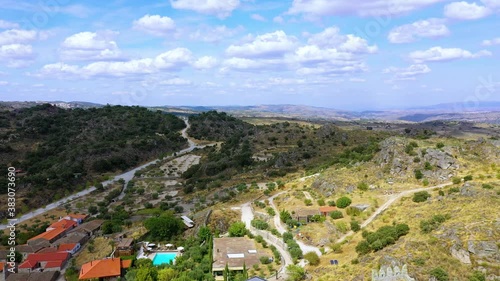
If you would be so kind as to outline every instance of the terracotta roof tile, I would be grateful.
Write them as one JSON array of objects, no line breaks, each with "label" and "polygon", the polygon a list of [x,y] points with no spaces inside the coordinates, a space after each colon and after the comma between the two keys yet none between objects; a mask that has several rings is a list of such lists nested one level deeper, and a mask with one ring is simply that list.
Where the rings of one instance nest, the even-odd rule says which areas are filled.
[{"label": "terracotta roof tile", "polygon": [[53,239],[67,230],[62,228],[61,228],[58,228],[51,230],[40,234],[28,240],[29,241],[35,240],[38,239],[52,240]]},{"label": "terracotta roof tile", "polygon": [[81,280],[85,279],[100,278],[119,276],[121,275],[121,260],[118,258],[108,258],[110,259],[99,260],[93,261],[82,265],[80,272],[79,279]]},{"label": "terracotta roof tile", "polygon": [[60,228],[69,229],[74,227],[78,224],[76,222],[72,220],[63,219],[56,222],[54,223],[49,226],[51,228]]}]

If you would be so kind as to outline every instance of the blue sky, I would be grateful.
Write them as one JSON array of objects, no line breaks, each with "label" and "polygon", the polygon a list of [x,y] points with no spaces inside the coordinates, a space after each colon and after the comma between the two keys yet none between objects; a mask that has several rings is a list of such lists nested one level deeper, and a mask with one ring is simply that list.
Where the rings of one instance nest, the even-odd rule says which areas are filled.
[{"label": "blue sky", "polygon": [[500,100],[500,0],[455,1],[433,0],[362,0],[356,1],[334,0],[208,0],[110,1],[44,0],[36,1],[0,0],[0,100],[50,100],[77,101],[130,105],[223,105],[300,104],[353,110],[403,108],[449,102],[473,103],[479,101]]}]

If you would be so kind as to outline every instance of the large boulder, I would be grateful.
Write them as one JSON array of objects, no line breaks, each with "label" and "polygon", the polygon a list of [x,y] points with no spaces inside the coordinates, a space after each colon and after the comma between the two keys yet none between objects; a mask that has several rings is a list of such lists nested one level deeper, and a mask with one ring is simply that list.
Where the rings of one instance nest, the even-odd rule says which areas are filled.
[{"label": "large boulder", "polygon": [[431,148],[426,150],[426,153],[424,157],[424,161],[428,162],[433,165],[441,169],[448,170],[448,169],[452,169],[454,170],[459,168],[459,166],[457,160],[450,154],[440,150]]},{"label": "large boulder", "polygon": [[451,247],[451,254],[454,258],[458,259],[461,263],[467,264],[471,264],[470,253],[458,245],[456,243],[455,245]]}]

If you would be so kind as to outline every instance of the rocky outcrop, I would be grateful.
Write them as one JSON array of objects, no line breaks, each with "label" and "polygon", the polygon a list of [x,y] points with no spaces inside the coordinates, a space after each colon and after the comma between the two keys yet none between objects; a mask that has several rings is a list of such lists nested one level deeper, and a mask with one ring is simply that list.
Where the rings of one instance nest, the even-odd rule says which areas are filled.
[{"label": "rocky outcrop", "polygon": [[460,245],[455,244],[451,249],[451,254],[454,258],[458,259],[461,263],[467,264],[471,264],[470,253],[464,249],[459,246]]},{"label": "rocky outcrop", "polygon": [[459,168],[459,165],[456,159],[450,154],[446,152],[436,149],[427,149],[425,154],[423,158],[424,162],[428,162],[432,165],[444,170],[449,170],[447,169],[455,170]]},{"label": "rocky outcrop", "polygon": [[409,276],[407,266],[406,264],[401,267],[401,268],[397,266],[393,267],[383,267],[379,270],[372,270],[372,281],[415,281],[415,279]]},{"label": "rocky outcrop", "polygon": [[467,244],[467,248],[470,253],[474,254],[476,260],[486,261],[497,264],[500,264],[500,255],[499,248],[495,241],[477,241],[469,240]]}]

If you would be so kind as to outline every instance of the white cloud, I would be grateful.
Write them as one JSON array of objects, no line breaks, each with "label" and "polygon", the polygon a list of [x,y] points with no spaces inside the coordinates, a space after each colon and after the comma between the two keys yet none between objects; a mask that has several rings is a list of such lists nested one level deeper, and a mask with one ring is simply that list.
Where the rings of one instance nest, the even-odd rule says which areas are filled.
[{"label": "white cloud", "polygon": [[190,66],[201,69],[211,67],[214,62],[212,57],[203,57],[196,60],[189,49],[181,48],[176,48],[160,54],[153,58],[148,58],[136,59],[125,61],[102,61],[94,62],[84,66],[71,65],[63,63],[50,64],[43,66],[41,70],[32,76],[45,77],[57,77],[61,78],[76,77],[81,77],[86,78],[99,76],[100,77],[124,77],[133,76],[163,72],[172,72],[179,71],[186,67]]},{"label": "white cloud", "polygon": [[191,51],[185,48],[175,48],[177,49],[170,50],[159,55],[154,59],[153,63],[155,67],[161,70],[177,70],[181,68],[190,64],[193,59],[193,55]]},{"label": "white cloud", "polygon": [[140,30],[153,35],[158,36],[164,36],[170,34],[175,28],[175,24],[173,20],[167,16],[163,17],[158,15],[150,15],[148,14],[137,20],[133,22],[133,29]]},{"label": "white cloud", "polygon": [[234,28],[229,28],[223,25],[219,26],[212,27],[204,26],[194,32],[191,32],[189,35],[190,39],[200,41],[214,43],[233,36],[241,32],[244,28],[241,26]]},{"label": "white cloud", "polygon": [[234,58],[226,59],[223,63],[223,68],[220,70],[223,72],[227,71],[229,69],[246,70],[257,69],[263,67],[262,63],[257,62],[259,61],[244,58],[240,58],[232,57]]},{"label": "white cloud", "polygon": [[159,82],[161,83],[158,84],[163,85],[177,85],[175,86],[182,85],[191,85],[192,83],[191,81],[180,78],[172,78],[170,79]]},{"label": "white cloud", "polygon": [[169,0],[173,8],[178,9],[192,10],[203,14],[214,15],[220,18],[226,18],[231,15],[232,11],[236,9],[240,4],[240,0]]},{"label": "white cloud", "polygon": [[252,14],[251,17],[253,19],[257,21],[266,22],[267,22],[267,19],[261,15],[259,14]]},{"label": "white cloud", "polygon": [[193,67],[197,68],[198,69],[207,69],[214,68],[218,63],[217,59],[213,57],[209,56],[204,56],[193,62]]},{"label": "white cloud", "polygon": [[278,23],[284,23],[284,20],[282,16],[277,16],[273,18],[273,22]]},{"label": "white cloud", "polygon": [[3,20],[0,19],[0,29],[14,29],[19,28],[19,25],[16,23],[11,22]]},{"label": "white cloud", "polygon": [[394,76],[393,80],[414,80],[416,76],[426,74],[431,72],[431,70],[427,65],[423,64],[415,64],[405,68],[401,68],[391,67],[384,69],[383,73],[390,74],[394,74]]},{"label": "white cloud", "polygon": [[444,11],[444,15],[449,18],[453,19],[466,20],[473,20],[483,18],[491,14],[492,11],[487,7],[478,5],[477,3],[470,3],[463,1],[459,2],[454,2],[449,4],[445,6]]},{"label": "white cloud", "polygon": [[355,36],[351,34],[347,35],[341,35],[338,27],[330,27],[319,33],[312,35],[308,42],[309,44],[316,45],[320,47],[336,48],[339,52],[340,51],[355,53],[374,53],[378,50],[377,46],[369,46],[366,40],[362,38]]},{"label": "white cloud", "polygon": [[19,43],[23,43],[32,42],[36,40],[37,38],[37,32],[32,30],[31,30],[10,29],[12,30],[8,30],[1,32],[0,33],[0,45],[14,44]]},{"label": "white cloud", "polygon": [[500,45],[500,37],[495,38],[490,40],[484,40],[482,43],[483,46],[487,46]]},{"label": "white cloud", "polygon": [[408,24],[397,27],[391,30],[388,36],[389,41],[392,43],[408,43],[416,41],[420,38],[434,38],[446,36],[450,34],[450,32],[443,20],[439,19],[429,19],[427,20],[423,20]]},{"label": "white cloud", "polygon": [[240,45],[230,45],[226,50],[226,54],[230,56],[245,58],[266,58],[281,57],[286,53],[291,51],[295,48],[297,40],[295,37],[286,35],[284,31],[279,30],[272,33],[268,33],[258,36],[251,42]]},{"label": "white cloud", "polygon": [[7,81],[0,81],[0,86],[4,86],[9,85],[9,82]]},{"label": "white cloud", "polygon": [[63,60],[116,60],[122,58],[122,54],[117,44],[113,39],[118,33],[109,31],[97,32],[99,33],[87,32],[81,32],[70,36],[65,39],[61,45],[61,51],[60,55]]},{"label": "white cloud", "polygon": [[15,68],[20,67],[24,67],[32,63],[35,57],[32,46],[31,45],[15,44],[10,44],[8,45],[4,45],[0,46],[0,61],[5,62],[7,67],[11,67]]},{"label": "white cloud", "polygon": [[366,80],[361,78],[350,78],[349,81],[352,82],[361,83],[366,82]]},{"label": "white cloud", "polygon": [[430,5],[445,1],[446,0],[407,0],[403,1],[399,0],[364,0],[356,1],[334,0],[294,0],[291,7],[288,12],[290,14],[300,14],[302,13],[317,16],[348,15],[368,16],[399,15],[423,8]]},{"label": "white cloud", "polygon": [[490,56],[491,52],[484,50],[480,51],[476,53],[472,53],[469,51],[458,48],[444,48],[437,46],[439,47],[433,47],[427,50],[423,51],[417,51],[410,53],[409,57],[416,63],[431,62],[448,61],[460,59],[466,59],[477,58],[485,56]]}]

